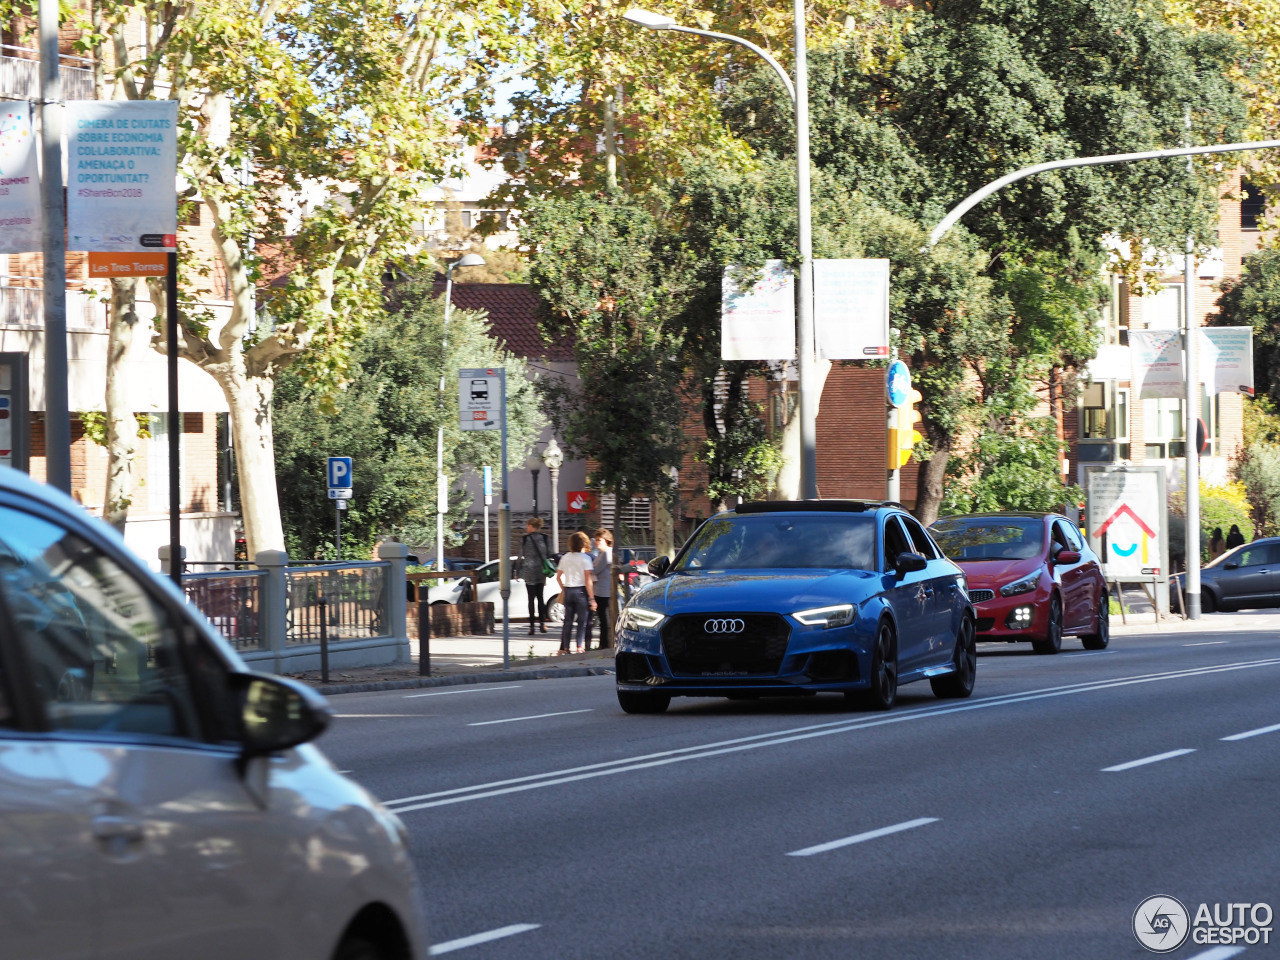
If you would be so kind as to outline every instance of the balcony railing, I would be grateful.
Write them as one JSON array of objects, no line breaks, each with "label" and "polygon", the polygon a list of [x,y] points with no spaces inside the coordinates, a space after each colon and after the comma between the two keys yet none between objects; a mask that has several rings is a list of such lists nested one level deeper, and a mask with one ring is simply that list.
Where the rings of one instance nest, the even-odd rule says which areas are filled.
[{"label": "balcony railing", "polygon": [[[13,56],[6,53],[0,56],[0,95],[11,98],[35,100],[40,99],[40,59],[27,56]],[[60,64],[59,71],[62,87],[62,98],[67,99],[86,100],[95,98],[92,69]],[[23,51],[27,49],[3,45],[4,51]],[[36,51],[26,51],[34,56]]]}]

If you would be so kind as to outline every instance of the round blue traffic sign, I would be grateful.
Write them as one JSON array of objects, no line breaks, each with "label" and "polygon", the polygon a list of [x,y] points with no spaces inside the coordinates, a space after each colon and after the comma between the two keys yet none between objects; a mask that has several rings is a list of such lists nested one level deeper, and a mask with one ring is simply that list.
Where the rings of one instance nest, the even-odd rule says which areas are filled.
[{"label": "round blue traffic sign", "polygon": [[887,376],[887,385],[890,404],[894,406],[901,406],[908,398],[911,387],[911,379],[909,369],[903,361],[895,360],[889,366]]}]

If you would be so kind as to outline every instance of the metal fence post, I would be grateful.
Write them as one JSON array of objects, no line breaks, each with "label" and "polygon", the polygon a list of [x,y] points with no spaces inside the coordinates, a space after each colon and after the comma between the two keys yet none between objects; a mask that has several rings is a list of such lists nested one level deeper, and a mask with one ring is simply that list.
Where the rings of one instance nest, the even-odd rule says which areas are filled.
[{"label": "metal fence post", "polygon": [[320,644],[321,678],[322,682],[327,684],[330,680],[329,671],[329,658],[327,620],[327,602],[322,594],[318,600],[320,630],[319,639]]},{"label": "metal fence post", "polygon": [[407,663],[412,659],[407,630],[407,608],[406,585],[408,548],[402,542],[388,541],[378,545],[378,559],[388,562],[387,576],[384,592],[384,609],[388,635],[396,639],[396,662]]},{"label": "metal fence post", "polygon": [[289,556],[284,551],[266,550],[257,553],[254,559],[255,565],[266,573],[262,584],[261,603],[262,610],[260,628],[264,647],[272,652],[272,672],[281,673],[283,666],[283,660],[287,639],[287,626],[288,616],[286,570]]},{"label": "metal fence post", "polygon": [[419,676],[431,676],[430,655],[431,611],[430,604],[424,600],[420,600],[418,606],[419,660]]}]

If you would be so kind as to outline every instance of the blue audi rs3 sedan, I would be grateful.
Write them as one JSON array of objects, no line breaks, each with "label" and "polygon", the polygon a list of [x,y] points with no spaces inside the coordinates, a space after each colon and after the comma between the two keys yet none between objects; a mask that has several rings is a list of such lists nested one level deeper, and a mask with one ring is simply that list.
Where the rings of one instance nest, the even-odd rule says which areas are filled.
[{"label": "blue audi rs3 sedan", "polygon": [[922,526],[898,505],[856,501],[818,500],[747,503],[704,522],[673,559],[662,556],[649,563],[656,580],[636,592],[621,613],[617,628],[616,678],[619,703],[627,713],[661,713],[675,696],[746,698],[837,691],[853,704],[883,710],[893,707],[899,685],[928,678],[935,696],[953,698],[969,697],[976,678],[975,622],[962,569],[947,559]]}]

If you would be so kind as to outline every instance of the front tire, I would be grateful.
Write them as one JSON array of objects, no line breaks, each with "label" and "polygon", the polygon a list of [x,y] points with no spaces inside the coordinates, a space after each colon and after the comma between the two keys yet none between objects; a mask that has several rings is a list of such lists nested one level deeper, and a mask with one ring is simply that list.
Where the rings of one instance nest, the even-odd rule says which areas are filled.
[{"label": "front tire", "polygon": [[1201,597],[1201,613],[1212,613],[1217,611],[1219,607],[1212,592],[1202,588]]},{"label": "front tire", "polygon": [[891,709],[896,701],[898,666],[896,640],[892,627],[887,620],[882,620],[878,626],[875,644],[873,649],[870,676],[870,688],[865,691],[857,691],[853,694],[860,706],[866,709],[883,711]]},{"label": "front tire", "polygon": [[1108,647],[1109,641],[1109,595],[1105,593],[1100,598],[1097,616],[1096,633],[1083,635],[1080,638],[1085,650],[1102,650]]},{"label": "front tire", "polygon": [[618,690],[617,697],[622,710],[629,714],[660,714],[666,711],[670,704],[671,695],[663,693],[654,693]]},{"label": "front tire", "polygon": [[965,615],[958,632],[953,657],[954,673],[930,678],[930,685],[936,697],[947,699],[961,699],[969,697],[974,689],[977,663],[975,629],[973,621]]},{"label": "front tire", "polygon": [[1057,654],[1061,649],[1063,624],[1063,617],[1061,600],[1055,595],[1051,601],[1047,634],[1045,640],[1037,640],[1032,642],[1033,648],[1037,654],[1048,655]]}]

